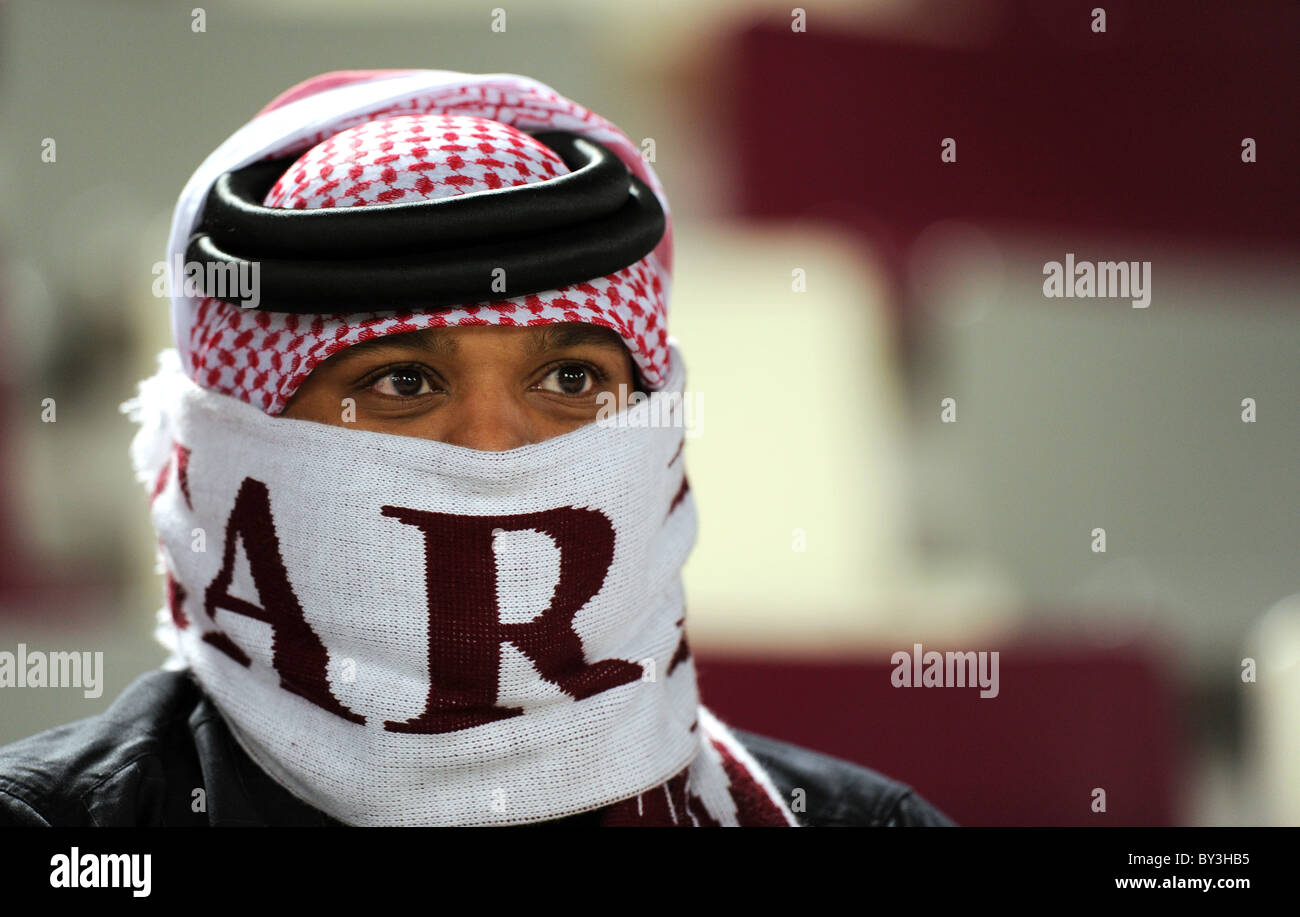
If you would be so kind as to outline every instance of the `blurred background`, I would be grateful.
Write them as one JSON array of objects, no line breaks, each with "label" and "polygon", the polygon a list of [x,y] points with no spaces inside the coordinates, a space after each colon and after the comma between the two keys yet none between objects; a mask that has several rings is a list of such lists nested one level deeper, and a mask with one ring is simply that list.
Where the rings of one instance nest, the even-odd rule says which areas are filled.
[{"label": "blurred background", "polygon": [[[167,303],[151,293],[176,194],[206,155],[282,89],[325,70],[405,67],[527,74],[606,116],[639,143],[648,138],[674,211],[677,260],[669,329],[681,343],[698,408],[686,455],[702,526],[686,575],[689,632],[704,701],[727,723],[856,761],[905,782],[966,825],[1300,824],[1300,259],[1299,6],[1270,0],[1249,4],[1004,0],[781,3],[663,0],[648,5],[566,0],[505,6],[449,0],[205,2],[203,31],[194,31],[194,3],[101,0],[0,5],[0,650],[104,651],[104,693],[0,686],[0,744],[98,711],[165,656],[150,634],[162,598],[144,489],[133,480],[126,451],[133,429],[118,409],[170,341]],[[1128,298],[1047,298],[1043,266],[1070,253],[1079,261],[1150,261],[1150,306],[1135,309]],[[892,654],[923,650],[999,652],[1000,692],[892,686]]]}]

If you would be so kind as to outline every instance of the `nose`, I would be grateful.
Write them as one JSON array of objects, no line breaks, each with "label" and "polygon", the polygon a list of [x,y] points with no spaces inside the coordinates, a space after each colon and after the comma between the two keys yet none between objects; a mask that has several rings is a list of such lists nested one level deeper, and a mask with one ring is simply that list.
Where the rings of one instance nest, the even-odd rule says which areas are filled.
[{"label": "nose", "polygon": [[474,390],[453,398],[440,414],[440,435],[434,437],[444,442],[481,451],[505,451],[538,441],[535,418],[520,398],[498,388],[479,387]]}]

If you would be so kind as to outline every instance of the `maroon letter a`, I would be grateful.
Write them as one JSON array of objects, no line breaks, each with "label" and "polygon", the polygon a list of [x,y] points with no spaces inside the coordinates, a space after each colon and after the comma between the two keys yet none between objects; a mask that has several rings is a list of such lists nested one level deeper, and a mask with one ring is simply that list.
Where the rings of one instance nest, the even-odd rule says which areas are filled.
[{"label": "maroon letter a", "polygon": [[[364,724],[365,718],[344,706],[330,691],[327,678],[328,655],[325,647],[308,623],[288,580],[272,518],[267,487],[263,482],[248,477],[243,480],[227,523],[222,568],[204,593],[205,609],[213,621],[218,607],[270,624],[272,631],[273,666],[280,674],[282,687],[351,722]],[[229,595],[228,590],[233,577],[236,537],[242,538],[250,570],[262,607]],[[205,633],[204,639],[246,667],[252,663],[248,655],[221,630]]]}]

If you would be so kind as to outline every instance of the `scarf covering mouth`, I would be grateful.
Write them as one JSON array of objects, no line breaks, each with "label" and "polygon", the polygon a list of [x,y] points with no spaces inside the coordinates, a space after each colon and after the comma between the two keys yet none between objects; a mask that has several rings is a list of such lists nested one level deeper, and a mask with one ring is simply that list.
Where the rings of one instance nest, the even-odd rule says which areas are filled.
[{"label": "scarf covering mouth", "polygon": [[498,452],[268,415],[251,405],[194,384],[174,350],[163,351],[159,370],[124,407],[140,427],[131,447],[137,477],[148,488],[166,587],[157,636],[175,654],[168,667],[189,667],[249,757],[298,798],[348,825],[513,825],[599,810],[602,825],[798,826],[794,816],[760,765],[698,698],[694,661],[687,644],[681,567],[695,544],[698,515],[684,469],[684,366],[674,344],[667,386],[617,413],[546,441]]},{"label": "scarf covering mouth", "polygon": [[513,74],[472,74],[439,70],[336,71],[315,77],[284,92],[223,143],[201,165],[183,189],[173,216],[167,259],[170,271],[183,264],[188,240],[201,220],[204,201],[220,176],[256,161],[301,154],[262,200],[263,206],[302,209],[355,207],[433,199],[544,181],[569,172],[559,155],[523,131],[562,130],[575,132],[607,146],[656,195],[667,219],[663,238],[647,256],[613,273],[547,291],[439,310],[404,309],[336,312],[324,301],[317,315],[243,309],[212,297],[188,296],[180,283],[171,294],[172,338],[186,372],[200,386],[238,398],[270,414],[279,414],[316,365],[345,347],[373,337],[439,327],[471,325],[529,326],[565,322],[589,322],[613,329],[625,343],[647,390],[661,388],[669,372],[667,314],[673,250],[671,213],[659,179],[629,137],[614,124],[536,80]]}]

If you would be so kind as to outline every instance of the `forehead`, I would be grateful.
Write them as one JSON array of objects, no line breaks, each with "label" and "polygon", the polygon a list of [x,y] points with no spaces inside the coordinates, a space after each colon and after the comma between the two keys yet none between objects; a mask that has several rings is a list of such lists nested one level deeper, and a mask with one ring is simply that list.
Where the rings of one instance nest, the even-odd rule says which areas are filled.
[{"label": "forehead", "polygon": [[435,355],[449,356],[460,352],[462,340],[491,338],[493,343],[508,342],[526,356],[535,356],[549,351],[578,346],[593,346],[626,350],[623,340],[613,329],[592,323],[566,322],[527,327],[484,325],[438,327],[378,337],[357,343],[340,351],[337,355],[361,356],[370,353],[397,349],[406,350],[415,349]]}]

